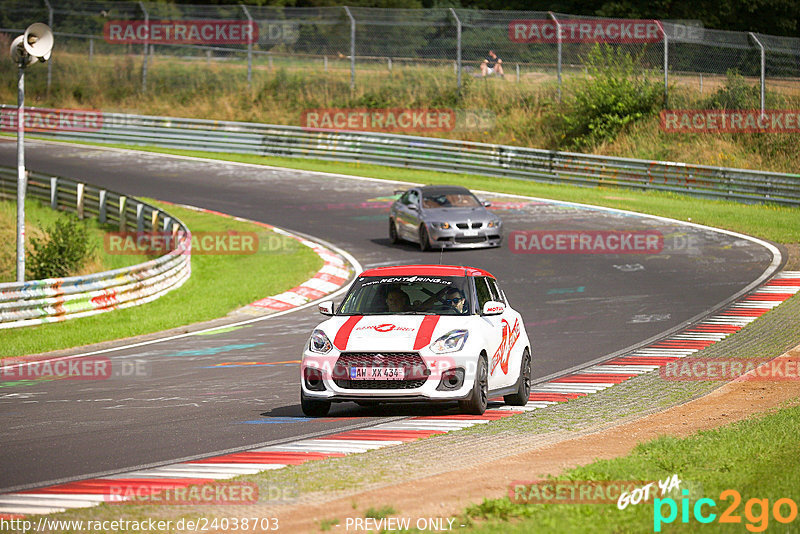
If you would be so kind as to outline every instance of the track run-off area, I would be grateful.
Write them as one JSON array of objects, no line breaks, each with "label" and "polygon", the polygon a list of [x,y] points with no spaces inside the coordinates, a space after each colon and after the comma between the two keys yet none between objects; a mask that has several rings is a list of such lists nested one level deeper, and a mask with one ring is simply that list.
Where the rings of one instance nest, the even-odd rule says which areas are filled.
[{"label": "track run-off area", "polygon": [[[762,282],[780,268],[782,260],[776,247],[754,239],[679,221],[595,207],[491,193],[478,193],[504,221],[506,239],[501,248],[421,253],[415,245],[390,245],[387,212],[394,193],[404,185],[387,181],[146,153],[27,141],[26,165],[28,169],[92,183],[130,195],[196,206],[273,225],[325,241],[350,253],[364,268],[393,264],[438,263],[479,267],[495,274],[512,305],[522,314],[533,348],[533,378],[540,382],[620,356],[702,319]],[[144,362],[147,372],[142,376],[92,381],[57,380],[0,387],[0,404],[5,423],[0,431],[1,493],[146,468],[332,434],[414,416],[455,413],[452,407],[397,406],[368,409],[351,403],[335,404],[327,418],[304,418],[299,404],[299,357],[311,331],[322,318],[313,306],[205,335],[191,335],[140,346],[125,347],[103,353],[115,362]],[[536,253],[529,243],[507,239],[514,231],[643,232],[662,236],[660,249],[624,254]],[[15,143],[0,141],[0,165],[15,165]],[[60,327],[80,329],[80,319],[63,323]],[[257,284],[258,280],[237,280],[243,284]]]}]

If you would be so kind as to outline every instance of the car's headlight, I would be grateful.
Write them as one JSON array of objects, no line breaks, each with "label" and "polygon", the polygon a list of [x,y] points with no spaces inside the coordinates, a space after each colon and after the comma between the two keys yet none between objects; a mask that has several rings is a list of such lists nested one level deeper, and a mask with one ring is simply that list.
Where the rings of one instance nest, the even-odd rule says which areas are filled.
[{"label": "car's headlight", "polygon": [[459,351],[463,348],[468,337],[468,330],[454,330],[445,334],[439,338],[430,345],[431,350],[436,353],[443,353]]},{"label": "car's headlight", "polygon": [[444,230],[448,229],[452,228],[451,227],[450,223],[446,222],[435,222],[430,224],[435,228],[444,229]]},{"label": "car's headlight", "polygon": [[312,333],[309,343],[309,351],[316,353],[323,354],[327,353],[331,350],[332,346],[328,338],[323,331],[319,329],[315,329]]},{"label": "car's headlight", "polygon": [[492,220],[488,222],[487,227],[490,228],[495,228],[501,226],[501,221],[499,220]]}]

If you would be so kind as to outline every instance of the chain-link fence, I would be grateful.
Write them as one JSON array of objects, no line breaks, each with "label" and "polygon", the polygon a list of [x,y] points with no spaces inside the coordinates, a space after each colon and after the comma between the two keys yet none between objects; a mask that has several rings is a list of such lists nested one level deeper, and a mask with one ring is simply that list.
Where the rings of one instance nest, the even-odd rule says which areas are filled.
[{"label": "chain-link fence", "polygon": [[62,53],[81,56],[101,67],[98,57],[112,60],[104,66],[140,76],[143,91],[159,89],[148,81],[148,71],[157,61],[199,61],[214,66],[226,61],[246,69],[248,83],[252,82],[253,70],[281,68],[294,72],[311,71],[338,72],[349,77],[351,88],[360,80],[392,76],[396,69],[416,69],[435,73],[446,84],[461,88],[464,77],[501,78],[509,82],[551,84],[560,96],[565,77],[584,74],[589,53],[598,44],[630,56],[641,70],[664,79],[665,101],[670,87],[679,86],[702,95],[722,86],[729,71],[736,71],[751,85],[758,86],[763,108],[767,90],[800,93],[800,38],[707,29],[695,21],[624,20],[531,11],[489,11],[445,8],[425,9],[393,9],[342,7],[301,8],[235,5],[209,6],[143,2],[60,1],[57,5],[47,0],[0,0],[0,33],[19,34],[32,22],[48,22],[57,37],[52,62],[48,64],[48,88]]}]

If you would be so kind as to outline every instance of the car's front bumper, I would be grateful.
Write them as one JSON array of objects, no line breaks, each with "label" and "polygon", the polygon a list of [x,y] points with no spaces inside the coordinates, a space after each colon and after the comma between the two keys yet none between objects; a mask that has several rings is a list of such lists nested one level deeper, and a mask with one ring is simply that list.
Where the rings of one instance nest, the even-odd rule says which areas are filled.
[{"label": "car's front bumper", "polygon": [[428,231],[430,238],[430,244],[432,248],[470,248],[499,247],[502,242],[502,233],[501,228],[486,228],[470,232],[455,228],[443,229],[428,225]]}]

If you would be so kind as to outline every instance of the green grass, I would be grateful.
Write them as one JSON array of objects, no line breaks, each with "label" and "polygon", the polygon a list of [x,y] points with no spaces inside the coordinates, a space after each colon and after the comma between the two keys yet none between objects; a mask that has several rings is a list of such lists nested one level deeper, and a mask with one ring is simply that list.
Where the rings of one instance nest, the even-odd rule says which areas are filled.
[{"label": "green grass", "polygon": [[[689,532],[702,528],[712,531],[744,532],[747,524],[756,529],[766,525],[770,531],[797,531],[800,525],[799,519],[788,525],[781,525],[771,516],[765,519],[757,505],[750,503],[751,518],[744,515],[750,499],[768,499],[770,512],[776,500],[788,497],[798,504],[797,482],[800,478],[800,463],[796,462],[797,444],[800,440],[800,406],[784,408],[772,414],[750,419],[681,439],[667,436],[639,445],[627,456],[598,462],[570,470],[553,480],[594,481],[665,480],[676,473],[681,481],[681,489],[687,489],[690,508],[688,524],[681,524],[681,494],[673,495],[678,507],[678,515],[673,524],[663,530]],[[615,504],[536,504],[514,503],[507,497],[500,499],[488,499],[467,509],[464,515],[474,522],[469,532],[488,533],[561,532],[585,533],[589,524],[593,532],[654,532],[654,500],[619,510]],[[739,525],[720,525],[718,520],[707,526],[701,525],[692,515],[693,504],[703,496],[716,502],[716,508],[710,510],[719,516],[732,503],[731,498],[719,498],[722,492],[729,489],[739,492],[742,503],[732,512],[742,518]],[[663,505],[663,515],[668,516],[668,505]],[[789,515],[788,506],[783,506],[783,515]],[[709,506],[704,506],[704,513],[709,513]]]},{"label": "green grass", "polygon": [[378,508],[371,507],[367,509],[364,513],[364,517],[367,518],[382,519],[397,513],[397,511],[390,505],[385,505]]},{"label": "green grass", "polygon": [[[743,204],[738,202],[704,199],[675,193],[604,187],[586,187],[547,184],[520,180],[441,172],[402,169],[373,165],[287,158],[224,154],[211,152],[174,150],[155,147],[135,147],[140,150],[222,160],[385,179],[432,184],[455,184],[474,189],[597,205],[668,217],[743,233],[780,243],[800,243],[800,208],[765,204]],[[120,148],[132,148],[125,145],[102,145]]]},{"label": "green grass", "polygon": [[181,219],[193,233],[208,231],[226,231],[257,232],[262,247],[256,254],[242,255],[192,255],[192,276],[183,286],[148,304],[93,316],[56,323],[9,330],[0,330],[0,348],[2,357],[15,356],[55,350],[160,331],[223,316],[235,309],[264,297],[279,293],[308,279],[322,266],[322,260],[307,247],[286,242],[287,246],[272,251],[263,249],[268,237],[274,234],[259,226],[244,222],[152,201],[151,202]]},{"label": "green grass", "polygon": [[[103,253],[104,247],[104,236],[106,232],[118,230],[112,226],[99,224],[96,220],[87,218],[84,222],[89,230],[89,238],[93,252],[87,260],[83,268],[72,274],[78,275],[115,269],[147,261],[147,257],[143,255],[115,255]],[[16,281],[16,202],[0,201],[0,283]],[[26,229],[26,254],[30,254],[30,237],[41,237],[44,230],[51,227],[55,221],[64,216],[63,212],[55,211],[48,206],[38,201],[29,199],[25,201]]]}]

